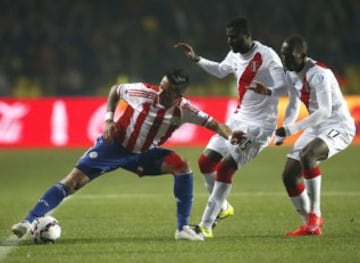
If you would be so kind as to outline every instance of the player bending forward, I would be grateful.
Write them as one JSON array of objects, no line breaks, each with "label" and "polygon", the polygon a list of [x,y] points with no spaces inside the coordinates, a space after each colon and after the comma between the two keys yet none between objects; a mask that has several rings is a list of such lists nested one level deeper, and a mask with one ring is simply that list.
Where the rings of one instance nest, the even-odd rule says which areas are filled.
[{"label": "player bending forward", "polygon": [[[301,35],[291,35],[283,43],[281,49],[281,56],[286,70],[286,80],[289,87],[289,101],[283,126],[276,130],[276,135],[279,136],[277,144],[281,144],[285,137],[304,130],[303,134],[298,138],[290,152],[283,172],[283,181],[289,197],[304,223],[296,230],[284,234],[288,236],[321,235],[321,229],[324,222],[321,216],[320,204],[321,172],[319,165],[319,161],[328,159],[348,147],[351,143],[355,135],[355,124],[340,90],[338,83],[333,73],[329,68],[307,56],[307,44]],[[300,121],[296,122],[301,101],[306,107],[310,115]],[[264,94],[272,94],[265,88],[258,85],[254,90]]]},{"label": "player bending forward", "polygon": [[238,94],[238,107],[226,122],[231,128],[244,131],[248,136],[248,141],[240,146],[228,147],[221,136],[213,136],[210,140],[200,157],[198,162],[200,170],[204,176],[205,184],[210,194],[207,205],[204,210],[199,227],[206,237],[213,237],[213,227],[217,222],[234,214],[234,208],[227,202],[232,186],[232,179],[236,171],[240,170],[260,153],[269,144],[276,129],[278,98],[274,96],[270,97],[263,96],[246,89],[250,85],[259,81],[263,83],[274,93],[278,94],[286,90],[284,70],[280,58],[273,49],[253,39],[246,18],[236,17],[229,22],[226,28],[227,42],[231,49],[221,62],[212,61],[199,56],[188,43],[177,43],[175,47],[183,49],[187,57],[194,61],[204,70],[208,73],[219,78],[223,78],[232,74],[236,79]]},{"label": "player bending forward", "polygon": [[[185,99],[183,94],[187,87],[189,82],[188,76],[181,70],[172,70],[165,75],[158,86],[142,83],[135,83],[115,85],[110,90],[107,101],[107,112],[105,116],[105,126],[103,135],[99,136],[95,144],[80,158],[75,166],[65,178],[48,189],[23,220],[12,226],[12,232],[20,238],[28,232],[35,218],[44,215],[59,205],[64,198],[74,193],[89,182],[105,173],[121,168],[135,173],[140,176],[170,174],[174,174],[174,194],[176,199],[177,217],[177,227],[174,239],[203,240],[202,236],[189,227],[189,218],[192,206],[193,190],[193,174],[187,162],[175,152],[158,147],[170,137],[173,132],[183,124],[187,122],[203,126],[230,140],[226,142],[235,144],[244,139],[244,134],[240,132],[233,133],[229,127],[218,122]],[[116,122],[113,120],[114,112],[121,98],[129,105]]]}]

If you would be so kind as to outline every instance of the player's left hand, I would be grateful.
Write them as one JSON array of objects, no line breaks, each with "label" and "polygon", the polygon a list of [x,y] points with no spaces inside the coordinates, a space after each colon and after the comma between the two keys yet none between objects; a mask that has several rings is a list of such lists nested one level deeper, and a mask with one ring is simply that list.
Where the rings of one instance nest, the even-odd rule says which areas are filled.
[{"label": "player's left hand", "polygon": [[248,85],[246,88],[246,89],[251,90],[259,94],[268,96],[271,95],[271,90],[264,86],[265,85],[258,81],[253,80],[249,87]]},{"label": "player's left hand", "polygon": [[237,131],[233,131],[232,135],[230,139],[231,144],[235,145],[237,144],[241,144],[248,139],[246,135],[247,134],[242,131],[238,130]]},{"label": "player's left hand", "polygon": [[285,137],[287,136],[286,131],[284,127],[282,127],[278,128],[275,132],[275,135],[281,137]]},{"label": "player's left hand", "polygon": [[106,122],[105,120],[105,125],[103,133],[104,138],[107,143],[112,143],[113,141],[113,136],[115,129],[115,123],[113,121],[109,120],[108,120]]}]

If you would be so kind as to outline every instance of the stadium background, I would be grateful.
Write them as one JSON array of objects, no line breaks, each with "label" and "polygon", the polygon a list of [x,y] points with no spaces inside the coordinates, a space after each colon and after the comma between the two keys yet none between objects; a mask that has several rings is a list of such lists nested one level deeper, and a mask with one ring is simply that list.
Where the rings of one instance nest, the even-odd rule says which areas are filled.
[{"label": "stadium background", "polygon": [[[7,138],[14,140],[14,130],[24,129],[21,133],[37,135],[40,141],[52,135],[48,133],[38,135],[39,130],[26,130],[24,122],[43,124],[41,127],[51,124],[50,109],[45,106],[38,111],[35,119],[14,123],[14,117],[8,112],[15,112],[13,107],[26,102],[25,98],[31,98],[34,105],[48,105],[44,97],[69,97],[75,105],[91,98],[97,101],[107,95],[108,89],[113,83],[143,81],[158,83],[161,76],[167,69],[176,66],[186,68],[191,75],[191,87],[186,94],[196,100],[203,100],[200,104],[205,105],[215,97],[232,99],[236,94],[232,77],[220,81],[205,73],[192,62],[187,60],[182,52],[172,47],[178,41],[189,41],[202,56],[216,60],[222,59],[228,51],[225,35],[225,27],[230,18],[240,14],[248,17],[254,38],[278,50],[285,36],[294,32],[303,34],[309,42],[309,55],[325,63],[334,70],[345,95],[351,95],[351,110],[359,128],[360,122],[360,71],[360,34],[358,30],[360,23],[360,2],[355,0],[340,1],[334,0],[319,0],[313,1],[297,0],[221,1],[211,0],[181,1],[142,0],[106,1],[86,1],[0,0],[0,135],[0,147],[5,148],[15,144],[6,142]],[[92,141],[92,137],[85,139],[81,146],[85,147]],[[211,112],[224,121],[225,114],[218,114]],[[77,115],[66,107],[67,115]],[[280,111],[284,110],[284,101],[280,106]],[[21,139],[14,145],[21,146]],[[76,112],[76,106],[71,106],[72,109]]]}]

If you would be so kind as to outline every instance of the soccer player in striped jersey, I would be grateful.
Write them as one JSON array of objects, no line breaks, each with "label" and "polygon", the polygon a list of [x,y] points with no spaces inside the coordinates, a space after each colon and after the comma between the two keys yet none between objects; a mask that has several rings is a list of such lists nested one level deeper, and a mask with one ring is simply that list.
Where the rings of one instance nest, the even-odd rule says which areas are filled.
[{"label": "soccer player in striped jersey", "polygon": [[[283,173],[283,181],[289,197],[295,209],[304,223],[297,229],[284,234],[288,236],[321,235],[323,220],[321,215],[320,202],[322,173],[319,167],[319,162],[330,158],[350,145],[355,135],[355,123],[346,104],[335,76],[332,71],[323,64],[307,56],[307,43],[301,35],[290,35],[283,43],[281,49],[281,56],[286,70],[286,78],[289,94],[289,103],[287,107],[283,126],[275,131],[279,139],[277,145],[281,144],[285,137],[303,131],[302,135],[298,138],[291,150],[287,155],[287,160]],[[301,102],[306,106],[309,115],[302,120],[296,121]],[[260,93],[271,95],[271,91],[262,85],[252,88]]]},{"label": "soccer player in striped jersey", "polygon": [[[105,116],[105,126],[103,135],[99,136],[94,146],[84,153],[75,166],[65,178],[47,190],[24,219],[12,227],[12,232],[19,237],[25,235],[29,230],[35,218],[44,215],[59,205],[64,198],[74,193],[91,181],[105,173],[110,172],[118,168],[122,168],[142,176],[151,175],[174,174],[174,192],[177,210],[177,228],[175,234],[175,239],[197,240],[203,240],[202,236],[196,233],[189,225],[189,218],[192,206],[193,190],[193,174],[186,160],[173,151],[159,147],[167,140],[176,129],[186,122],[206,127],[227,139],[227,143],[238,143],[246,137],[241,131],[233,132],[227,125],[220,123],[185,99],[183,95],[189,83],[189,78],[182,70],[176,69],[167,73],[162,79],[159,85],[152,85],[145,83],[133,83],[116,85],[111,88],[107,101],[107,112]],[[114,112],[120,100],[127,102],[127,107],[118,120],[114,120]]]},{"label": "soccer player in striped jersey", "polygon": [[231,49],[226,56],[220,63],[200,57],[189,44],[183,42],[177,43],[174,47],[183,49],[186,56],[208,73],[219,78],[223,78],[231,74],[236,77],[236,86],[239,98],[238,107],[227,122],[231,128],[243,130],[248,136],[248,140],[240,146],[228,147],[221,136],[213,136],[200,157],[198,163],[205,180],[210,196],[200,224],[200,228],[206,237],[213,237],[212,227],[217,220],[225,218],[234,214],[234,208],[225,200],[231,191],[232,177],[236,170],[240,169],[259,154],[269,143],[275,131],[278,117],[277,109],[278,103],[278,96],[264,96],[245,88],[257,82],[261,82],[270,90],[277,94],[286,93],[285,76],[283,67],[280,58],[273,49],[253,39],[248,26],[248,22],[245,18],[237,17],[230,21],[226,28],[227,42]]}]

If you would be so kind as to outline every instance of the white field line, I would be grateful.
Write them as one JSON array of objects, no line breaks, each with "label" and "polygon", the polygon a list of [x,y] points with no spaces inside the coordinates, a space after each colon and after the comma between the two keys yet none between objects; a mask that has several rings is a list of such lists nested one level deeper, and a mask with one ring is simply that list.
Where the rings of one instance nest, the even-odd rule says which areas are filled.
[{"label": "white field line", "polygon": [[0,243],[0,262],[2,262],[12,250],[13,249],[17,246],[18,243],[22,241],[22,239],[18,239],[15,235],[11,235],[5,240]]},{"label": "white field line", "polygon": [[[116,199],[127,199],[157,198],[160,196],[168,196],[168,194],[156,194],[148,193],[150,194],[142,193],[133,193],[131,194],[81,194],[72,196],[63,200],[65,201],[69,199],[82,200],[97,199],[95,200]],[[25,238],[19,239],[16,236],[12,235],[0,243],[0,262],[4,260],[11,251]],[[233,197],[250,197],[257,197],[286,196],[286,192],[246,192],[236,193],[237,192],[229,194]],[[322,196],[335,197],[360,197],[360,191],[348,192],[344,192],[339,191],[335,192],[322,192]],[[207,197],[209,195],[206,193],[198,193],[195,195],[203,197]]]},{"label": "white field line", "polygon": [[[11,235],[7,238],[4,240],[0,242],[0,262],[1,262],[6,259],[7,255],[14,249],[15,249],[20,242],[26,239],[30,234],[28,233],[19,239],[15,235]],[[50,215],[56,210],[54,210],[47,214]],[[70,197],[68,198],[63,200],[63,202],[67,201]]]},{"label": "white field line", "polygon": [[[104,199],[132,199],[153,198],[157,198],[163,196],[168,196],[168,194],[140,193],[127,193],[125,194],[87,194],[77,195],[73,196],[73,199],[78,200],[84,200],[95,199],[99,200]],[[261,197],[282,196],[287,197],[286,192],[244,192],[240,193],[231,193],[230,196],[234,197],[238,196],[239,197]],[[354,192],[323,192],[321,196],[330,197],[335,197],[339,196],[348,197],[360,197],[360,191]],[[209,195],[206,193],[197,193],[196,196],[206,197]]]}]

